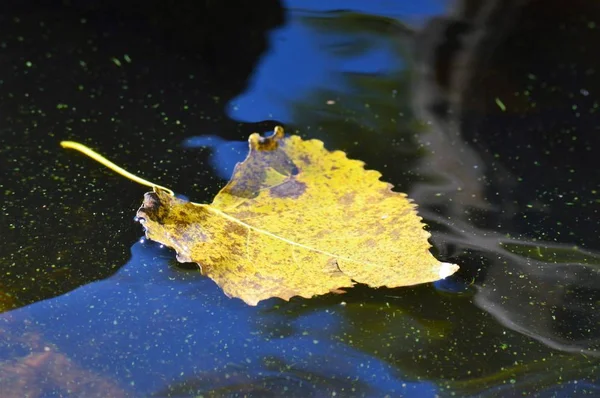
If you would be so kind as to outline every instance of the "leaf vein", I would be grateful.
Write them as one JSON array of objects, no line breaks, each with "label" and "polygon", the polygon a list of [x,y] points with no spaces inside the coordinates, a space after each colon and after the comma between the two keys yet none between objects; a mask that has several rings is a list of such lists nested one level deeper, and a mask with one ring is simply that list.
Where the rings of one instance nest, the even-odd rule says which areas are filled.
[{"label": "leaf vein", "polygon": [[361,264],[371,266],[380,266],[380,264],[364,261],[358,261],[351,258],[342,256],[295,242],[280,236],[274,234],[266,230],[252,226],[220,210],[207,205],[194,203],[194,205],[204,207],[209,211],[226,219],[254,231],[254,232],[268,236],[294,246],[341,260],[351,262],[357,264]]}]

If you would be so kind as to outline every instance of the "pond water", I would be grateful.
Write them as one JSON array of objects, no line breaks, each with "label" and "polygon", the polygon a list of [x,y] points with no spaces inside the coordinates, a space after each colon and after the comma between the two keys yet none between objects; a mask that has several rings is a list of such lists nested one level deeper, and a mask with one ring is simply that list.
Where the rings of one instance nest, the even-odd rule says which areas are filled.
[{"label": "pond water", "polygon": [[[164,4],[158,1],[103,2],[76,0],[68,2],[7,1],[0,9],[0,232],[0,397],[95,397],[364,396],[383,397],[508,396],[571,397],[600,395],[600,169],[594,164],[600,147],[600,54],[600,7],[593,1],[571,1],[567,9],[559,2],[342,1],[272,0]],[[142,227],[133,219],[145,189],[58,145],[61,140],[81,141],[128,169],[197,202],[209,202],[246,154],[248,134],[263,133],[280,124],[306,138],[316,138],[363,161],[418,204],[437,259],[462,266],[456,275],[436,283],[396,289],[356,287],[344,293],[290,301],[271,299],[252,307],[229,297],[193,266],[177,263],[174,252],[144,238]]]}]

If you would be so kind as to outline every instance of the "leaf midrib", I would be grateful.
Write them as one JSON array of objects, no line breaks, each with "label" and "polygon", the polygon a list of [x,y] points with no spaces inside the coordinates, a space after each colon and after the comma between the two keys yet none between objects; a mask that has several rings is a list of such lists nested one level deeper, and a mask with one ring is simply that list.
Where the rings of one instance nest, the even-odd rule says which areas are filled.
[{"label": "leaf midrib", "polygon": [[298,243],[277,235],[265,230],[246,223],[214,207],[210,205],[202,204],[197,205],[205,208],[209,211],[228,220],[247,228],[257,233],[266,235],[284,242],[291,245],[302,248],[306,250],[329,256],[338,259],[362,265],[375,266],[381,266],[379,264],[368,262],[359,261],[346,257],[338,255]]}]

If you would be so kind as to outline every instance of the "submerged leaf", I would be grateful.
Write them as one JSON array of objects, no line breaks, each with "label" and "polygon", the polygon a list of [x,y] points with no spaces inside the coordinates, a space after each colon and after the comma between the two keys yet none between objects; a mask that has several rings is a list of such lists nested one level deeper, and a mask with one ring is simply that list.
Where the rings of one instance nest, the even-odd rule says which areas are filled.
[{"label": "submerged leaf", "polygon": [[282,127],[276,127],[274,134],[268,137],[252,134],[249,138],[250,151],[246,159],[236,165],[231,181],[216,195],[211,205],[193,203],[176,197],[171,190],[134,176],[88,148],[74,142],[62,142],[63,147],[77,149],[117,172],[144,185],[153,187],[153,191],[146,194],[137,216],[145,228],[147,237],[176,250],[178,261],[199,263],[203,273],[214,280],[229,297],[237,297],[251,305],[272,297],[288,300],[294,296],[310,297],[348,287],[358,282],[374,287],[397,287],[435,281],[446,277],[459,270],[457,265],[437,261],[429,251],[428,233],[416,212],[415,205],[402,193],[393,192],[390,184],[380,181],[381,173],[365,169],[362,161],[348,159],[343,151],[327,151],[319,140],[304,140],[297,136],[284,137]]},{"label": "submerged leaf", "polygon": [[277,127],[273,136],[264,138],[255,133],[249,137],[250,151],[245,161],[237,165],[230,182],[221,190],[210,205],[199,205],[179,199],[160,189],[146,194],[144,202],[137,215],[145,226],[147,237],[175,249],[181,262],[197,262],[204,273],[215,281],[228,296],[237,297],[252,305],[271,297],[279,297],[287,300],[293,296],[309,297],[352,285],[357,282],[376,287],[380,286],[395,287],[435,281],[452,274],[458,269],[456,265],[438,262],[430,253],[429,235],[406,194],[391,192],[392,186],[379,180],[381,173],[363,168],[363,162],[348,159],[343,151],[326,151],[319,140],[303,140],[297,136],[284,137],[283,130]]}]

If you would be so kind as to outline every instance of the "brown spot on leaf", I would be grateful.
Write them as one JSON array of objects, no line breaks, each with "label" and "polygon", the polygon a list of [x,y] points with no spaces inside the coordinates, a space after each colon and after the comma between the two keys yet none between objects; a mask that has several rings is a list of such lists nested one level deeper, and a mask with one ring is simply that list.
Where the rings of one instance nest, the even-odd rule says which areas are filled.
[{"label": "brown spot on leaf", "polygon": [[249,233],[248,232],[247,228],[242,226],[242,225],[230,222],[224,226],[224,232],[229,235],[229,234],[233,234],[241,236],[245,236]]},{"label": "brown spot on leaf", "polygon": [[154,220],[159,221],[160,216],[159,211],[161,203],[159,198],[157,194],[153,192],[149,192],[144,195],[144,199],[142,205],[139,209],[137,213],[137,217],[144,219],[148,218]]},{"label": "brown spot on leaf", "polygon": [[327,262],[323,270],[325,273],[332,274],[337,274],[335,273],[343,274],[336,259],[334,258],[330,258]]},{"label": "brown spot on leaf", "polygon": [[369,248],[377,247],[376,246],[377,244],[376,240],[372,239],[369,239],[365,241],[364,245]]},{"label": "brown spot on leaf", "polygon": [[300,161],[304,163],[305,165],[309,165],[311,164],[311,160],[309,156],[305,155],[300,155],[302,156],[299,156]]},{"label": "brown spot on leaf", "polygon": [[190,225],[190,221],[186,220],[187,219],[175,218],[173,222],[175,224],[176,228],[180,230],[184,230]]},{"label": "brown spot on leaf", "polygon": [[186,231],[181,234],[181,241],[184,242],[194,243],[201,242],[207,242],[209,239],[200,226],[196,225],[192,225],[192,228],[188,228]]},{"label": "brown spot on leaf", "polygon": [[348,206],[353,204],[356,194],[357,193],[352,192],[348,192],[346,193],[340,197],[339,202],[341,205]]},{"label": "brown spot on leaf", "polygon": [[289,179],[283,183],[274,187],[270,189],[270,196],[278,198],[290,198],[295,199],[301,196],[305,192],[306,188],[306,184],[302,182],[298,181],[294,179]]}]

